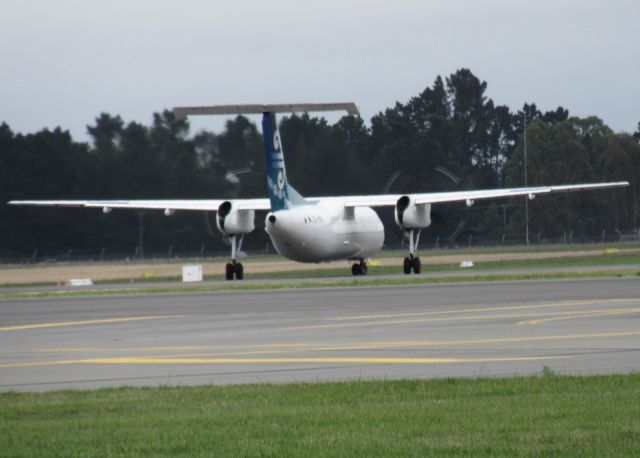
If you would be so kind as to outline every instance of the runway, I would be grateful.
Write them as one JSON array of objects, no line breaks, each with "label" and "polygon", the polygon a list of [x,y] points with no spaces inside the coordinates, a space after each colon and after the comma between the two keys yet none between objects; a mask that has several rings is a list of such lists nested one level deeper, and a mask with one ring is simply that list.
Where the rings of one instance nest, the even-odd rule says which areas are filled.
[{"label": "runway", "polygon": [[634,278],[564,281],[503,282],[288,290],[37,299],[0,300],[0,390],[44,390],[132,385],[145,386],[445,377],[454,376],[495,376],[540,373],[545,366],[561,373],[586,374],[637,371],[640,367],[640,279]]}]

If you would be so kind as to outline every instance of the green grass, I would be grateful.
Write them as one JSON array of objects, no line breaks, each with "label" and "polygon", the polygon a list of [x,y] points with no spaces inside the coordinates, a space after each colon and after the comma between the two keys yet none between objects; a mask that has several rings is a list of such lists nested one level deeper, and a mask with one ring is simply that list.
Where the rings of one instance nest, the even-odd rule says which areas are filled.
[{"label": "green grass", "polygon": [[[121,288],[110,290],[45,291],[32,293],[12,292],[0,292],[0,298],[51,297],[87,295],[139,294],[162,293],[205,292],[237,290],[363,286],[368,285],[376,286],[393,285],[447,283],[487,281],[543,280],[564,279],[579,279],[617,277],[640,275],[640,271],[635,269],[594,270],[588,271],[510,273],[491,273],[492,270],[541,269],[600,266],[607,267],[624,266],[636,264],[640,267],[640,254],[602,254],[588,256],[482,262],[463,270],[476,275],[467,276],[447,275],[436,277],[428,277],[430,273],[462,272],[458,264],[423,265],[423,275],[392,278],[375,278],[382,275],[397,274],[400,268],[396,266],[370,266],[368,277],[362,278],[353,278],[347,265],[343,268],[272,272],[268,273],[247,273],[247,278],[254,280],[283,279],[296,281],[279,284],[275,283],[247,284],[240,282],[234,282],[211,285],[201,284],[167,286],[163,285],[154,286],[153,283],[170,282],[180,282],[181,276],[141,278],[131,282],[134,289]],[[123,280],[105,280],[94,283],[107,285],[123,283]],[[223,280],[223,275],[207,275],[204,280]],[[305,281],[312,278],[333,279],[318,283]],[[21,286],[48,286],[49,284],[34,284],[22,284]],[[135,283],[149,283],[152,285],[135,287]]]},{"label": "green grass", "polygon": [[[604,254],[575,257],[566,257],[543,259],[529,259],[506,261],[496,261],[475,263],[474,267],[463,269],[467,271],[505,270],[512,269],[576,267],[601,266],[631,265],[636,263],[640,268],[640,254],[624,254]],[[255,273],[250,272],[250,264],[246,264],[247,278],[252,279],[298,279],[317,278],[340,277],[351,278],[350,266],[346,263],[343,267],[328,269],[320,269]],[[426,265],[422,266],[423,273],[434,273],[460,271],[459,263],[446,263],[444,264]],[[155,276],[133,279],[132,283],[154,283],[176,281],[181,281],[181,276]],[[373,266],[369,268],[369,276],[396,274],[400,271],[400,266],[386,266]],[[123,283],[123,279],[98,280],[95,284],[112,284]],[[204,280],[223,280],[223,273],[215,275],[205,275]],[[50,286],[55,284],[49,282],[20,284],[20,286]],[[11,284],[4,284],[0,287],[12,287],[17,285]]]},{"label": "green grass", "polygon": [[157,286],[135,287],[128,289],[79,290],[20,292],[10,292],[0,293],[0,299],[93,296],[158,294],[177,293],[194,293],[228,291],[272,290],[283,289],[298,289],[338,287],[387,286],[432,284],[450,284],[476,282],[518,281],[557,280],[607,278],[618,278],[634,276],[640,276],[640,270],[618,270],[575,272],[542,272],[503,274],[482,274],[471,276],[443,276],[439,277],[417,276],[402,276],[397,278],[349,277],[342,280],[330,280],[319,282],[312,282],[301,280],[297,282],[279,283],[253,283],[233,282],[205,285]]},{"label": "green grass", "polygon": [[[443,246],[436,248],[421,243],[420,248],[420,252],[438,256],[472,254],[493,254],[516,253],[533,253],[591,251],[601,251],[611,248],[615,248],[627,250],[640,249],[640,242],[632,241],[634,242],[618,242],[596,243],[574,244],[556,244],[504,245],[486,246],[468,247],[463,243],[453,248]],[[407,249],[383,249],[378,256],[383,257],[401,257],[406,256]]]},{"label": "green grass", "polygon": [[[592,266],[611,266],[637,264],[640,268],[640,254],[613,254],[609,255],[603,254],[602,255],[540,259],[529,259],[506,261],[493,261],[476,263],[473,267],[463,269],[467,271],[474,271],[510,269],[543,268],[550,268]],[[262,273],[247,273],[248,277],[253,279],[270,278],[303,278],[350,277],[351,273],[347,264],[342,268],[289,271]],[[423,273],[435,273],[453,271],[460,271],[459,263],[432,264],[423,264],[422,269]],[[368,275],[378,275],[397,274],[402,270],[400,266],[383,266],[370,266]],[[206,277],[211,280],[221,278],[222,275],[214,275]]]},{"label": "green grass", "polygon": [[0,393],[0,455],[10,457],[63,456],[274,456],[454,456],[639,456],[640,449],[640,374],[578,377],[558,376],[547,370],[540,376],[493,379],[456,379],[409,381],[384,381],[305,384],[101,389],[97,391],[65,391],[46,393]]}]

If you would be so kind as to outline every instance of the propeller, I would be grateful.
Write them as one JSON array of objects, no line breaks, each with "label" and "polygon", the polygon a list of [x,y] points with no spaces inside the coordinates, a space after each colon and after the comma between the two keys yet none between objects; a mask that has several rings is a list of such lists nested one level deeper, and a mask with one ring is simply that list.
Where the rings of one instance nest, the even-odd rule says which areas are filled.
[{"label": "propeller", "polygon": [[[227,171],[224,177],[224,179],[233,187],[237,194],[237,189],[241,183],[241,179],[242,175],[250,174],[254,171],[250,166]],[[215,218],[216,216],[214,212],[203,212],[204,222],[208,235],[216,238],[219,233],[215,227]],[[223,243],[230,245],[231,243],[228,237],[223,235],[222,238]]]},{"label": "propeller", "polygon": [[[433,169],[434,171],[439,173],[446,178],[452,183],[455,190],[457,190],[460,184],[463,180],[454,173],[443,166],[438,166]],[[445,225],[448,219],[447,211],[439,210],[437,207],[431,211],[432,220],[438,224]],[[454,241],[463,230],[466,224],[466,220],[462,217],[458,222],[454,230],[445,238],[449,242]]]},{"label": "propeller", "polygon": [[[445,182],[449,184],[445,186],[445,191],[458,190],[459,186],[464,180],[456,175],[455,173],[443,166],[436,166],[433,171],[445,178]],[[447,224],[450,216],[450,212],[442,210],[442,205],[431,207],[431,218],[433,223],[437,226],[443,226]],[[462,216],[453,230],[443,237],[449,242],[454,241],[464,229],[466,225],[466,220]],[[398,181],[403,174],[399,170],[395,170],[389,177],[384,184],[382,190],[382,194],[389,194],[392,186]],[[398,231],[393,233],[401,240],[403,239],[403,235],[396,226]],[[407,189],[408,185],[406,182],[403,188]]]}]

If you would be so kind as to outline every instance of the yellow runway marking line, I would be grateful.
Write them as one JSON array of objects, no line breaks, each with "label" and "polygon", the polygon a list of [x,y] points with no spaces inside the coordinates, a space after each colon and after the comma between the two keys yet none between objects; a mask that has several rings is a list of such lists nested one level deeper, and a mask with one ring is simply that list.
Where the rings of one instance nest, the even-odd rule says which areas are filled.
[{"label": "yellow runway marking line", "polygon": [[[287,343],[248,345],[246,346],[234,345],[172,346],[119,348],[74,348],[42,349],[34,350],[33,353],[111,353],[134,352],[211,350],[217,352],[207,354],[207,356],[219,355],[226,356],[232,355],[273,354],[302,352],[364,350],[397,348],[450,346],[469,345],[487,345],[513,343],[555,341],[608,338],[629,337],[640,336],[640,331],[623,331],[619,332],[563,335],[539,336],[507,337],[503,338],[429,341],[420,340],[414,341],[400,341],[360,342],[337,344],[308,343]],[[236,349],[239,351],[223,351]]]},{"label": "yellow runway marking line", "polygon": [[136,321],[155,320],[177,318],[184,317],[180,315],[173,315],[169,316],[154,316],[132,317],[87,320],[43,323],[0,327],[0,331],[16,331],[49,328],[73,326],[85,325],[110,324]]},{"label": "yellow runway marking line", "polygon": [[329,318],[328,321],[342,321],[365,320],[408,317],[415,316],[424,316],[450,314],[512,310],[522,310],[538,308],[549,308],[588,305],[623,302],[640,302],[639,298],[629,298],[627,299],[617,299],[595,300],[548,302],[523,304],[506,306],[501,307],[497,306],[449,310],[443,310],[424,312],[411,312],[391,314],[365,315]]},{"label": "yellow runway marking line", "polygon": [[1,364],[0,368],[23,368],[49,366],[72,365],[86,364],[91,365],[139,365],[178,364],[182,365],[189,364],[239,365],[244,364],[371,364],[444,364],[467,363],[510,362],[564,359],[572,356],[534,356],[512,357],[462,358],[408,358],[404,357],[390,358],[362,357],[327,357],[305,358],[164,358],[130,357],[100,358],[69,360],[47,361]]},{"label": "yellow runway marking line", "polygon": [[295,343],[289,344],[285,343],[279,344],[234,345],[195,345],[173,346],[156,346],[138,347],[116,348],[77,347],[50,348],[33,350],[36,353],[71,353],[94,352],[133,352],[148,351],[152,352],[159,351],[176,351],[199,350],[245,349],[250,348],[258,349],[263,348],[267,349],[272,348],[284,348],[288,349],[295,348],[304,348],[308,346],[313,346],[314,344]]},{"label": "yellow runway marking line", "polygon": [[34,352],[41,353],[73,353],[96,352],[94,353],[103,352],[116,352],[139,351],[176,351],[199,350],[206,350],[214,348],[214,347],[207,345],[198,345],[194,346],[169,346],[147,347],[115,348],[91,347],[71,347],[49,348],[35,350]]},{"label": "yellow runway marking line", "polygon": [[[439,322],[462,321],[479,321],[500,319],[513,318],[561,316],[567,315],[576,316],[576,311],[546,311],[546,312],[491,314],[445,317],[406,319],[356,322],[341,323],[321,324],[278,328],[281,330],[299,330],[322,329],[345,328],[375,326],[427,323]],[[609,310],[598,310],[584,313],[604,313],[609,312]]]},{"label": "yellow runway marking line", "polygon": [[556,317],[532,320],[521,321],[517,323],[520,325],[526,324],[533,325],[556,321],[574,319],[598,317],[611,316],[640,313],[640,308],[633,308],[629,309],[605,310],[595,311]]},{"label": "yellow runway marking line", "polygon": [[321,345],[306,349],[306,351],[328,351],[351,350],[383,349],[392,348],[423,347],[427,347],[469,345],[485,345],[511,343],[536,342],[561,340],[574,340],[640,336],[640,331],[631,331],[627,332],[599,333],[589,334],[559,335],[503,338],[481,339],[455,340],[433,341],[412,341],[370,342],[339,345]]},{"label": "yellow runway marking line", "polygon": [[640,336],[640,332],[627,332],[549,336],[519,337],[511,338],[475,339],[452,341],[409,341],[387,342],[369,342],[340,345],[310,345],[302,347],[266,351],[262,350],[252,350],[225,352],[202,353],[198,354],[172,355],[174,357],[194,358],[207,357],[207,358],[218,357],[285,354],[296,353],[332,352],[356,350],[377,350],[434,347],[468,345],[486,345],[512,343],[535,342],[562,340],[572,340]]}]

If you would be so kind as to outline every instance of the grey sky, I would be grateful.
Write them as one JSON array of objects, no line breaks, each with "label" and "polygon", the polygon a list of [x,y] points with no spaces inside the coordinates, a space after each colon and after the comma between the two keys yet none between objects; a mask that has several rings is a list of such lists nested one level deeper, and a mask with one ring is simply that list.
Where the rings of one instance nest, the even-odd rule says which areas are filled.
[{"label": "grey sky", "polygon": [[[587,0],[483,1],[478,0],[372,1],[325,0],[317,3],[291,0],[251,1],[77,0],[3,0],[0,10],[0,121],[5,121],[17,132],[30,132],[59,125],[70,130],[76,139],[86,139],[85,128],[102,111],[149,124],[153,112],[179,105],[214,104],[356,101],[366,122],[377,112],[418,94],[439,75],[446,76],[464,66],[488,83],[488,97],[515,110],[525,102],[535,102],[543,111],[562,105],[576,116],[598,115],[615,130],[634,131],[640,119],[640,2],[636,0],[591,1]],[[196,122],[195,127],[220,126],[221,119]]]}]

